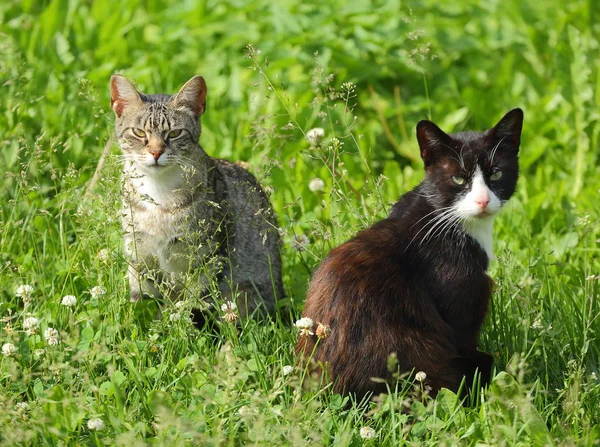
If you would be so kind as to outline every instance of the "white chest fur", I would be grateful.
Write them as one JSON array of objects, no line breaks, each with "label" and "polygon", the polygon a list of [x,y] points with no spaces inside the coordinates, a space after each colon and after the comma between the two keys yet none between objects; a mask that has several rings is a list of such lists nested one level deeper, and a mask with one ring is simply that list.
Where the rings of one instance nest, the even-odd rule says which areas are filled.
[{"label": "white chest fur", "polygon": [[493,225],[495,216],[488,216],[488,217],[477,219],[470,219],[463,224],[465,231],[479,243],[486,253],[490,261],[494,259],[493,252]]},{"label": "white chest fur", "polygon": [[125,239],[126,249],[133,258],[148,265],[154,265],[165,271],[178,274],[187,272],[189,264],[188,259],[183,256],[181,244],[173,244],[175,238],[181,238],[185,230],[185,214],[182,210],[172,209],[168,206],[174,203],[176,191],[181,185],[183,180],[180,171],[175,169],[168,172],[143,176],[130,177],[129,182],[135,196],[135,205],[124,203],[123,226],[126,233]]}]

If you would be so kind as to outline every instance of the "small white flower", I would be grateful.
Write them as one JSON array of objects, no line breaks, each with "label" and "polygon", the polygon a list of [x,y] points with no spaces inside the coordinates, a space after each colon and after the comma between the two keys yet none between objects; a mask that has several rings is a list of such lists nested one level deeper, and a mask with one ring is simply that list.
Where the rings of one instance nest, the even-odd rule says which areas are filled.
[{"label": "small white flower", "polygon": [[313,324],[314,324],[312,319],[307,317],[302,317],[302,318],[296,321],[295,326],[300,329],[308,329],[312,328]]},{"label": "small white flower", "polygon": [[173,313],[172,312],[169,316],[170,321],[175,322],[180,320],[181,318],[181,314],[177,312]]},{"label": "small white flower", "polygon": [[427,376],[425,372],[421,371],[420,371],[416,373],[415,378],[416,380],[420,382],[424,382]]},{"label": "small white flower", "polygon": [[313,324],[313,320],[307,317],[304,317],[298,320],[297,320],[295,324],[296,326],[299,330],[299,335],[302,336],[311,336],[315,334],[312,331]]},{"label": "small white flower", "polygon": [[98,253],[98,259],[102,262],[106,262],[109,260],[110,256],[109,250],[105,248],[102,248]]},{"label": "small white flower", "polygon": [[221,309],[224,312],[233,311],[237,310],[237,305],[235,302],[231,301],[227,301],[226,303],[222,304]]},{"label": "small white flower", "polygon": [[543,324],[542,326],[541,318],[537,318],[533,323],[531,326],[532,329],[538,329],[536,330],[543,329]]},{"label": "small white flower", "polygon": [[286,376],[292,374],[294,371],[294,367],[290,365],[285,365],[284,367],[283,365],[282,372],[284,376]]},{"label": "small white flower", "polygon": [[26,331],[27,335],[32,335],[36,333],[39,327],[39,320],[36,318],[31,316],[26,318],[23,321],[23,329]]},{"label": "small white flower", "polygon": [[55,328],[49,327],[44,332],[44,337],[49,345],[51,346],[55,346],[59,344],[60,343],[59,334],[57,330]]},{"label": "small white flower", "polygon": [[28,410],[29,410],[29,404],[26,402],[19,402],[17,403],[16,403],[15,407],[18,412],[24,412]]},{"label": "small white flower", "polygon": [[98,431],[103,429],[104,427],[104,423],[102,419],[98,418],[92,418],[88,420],[87,425],[90,430],[94,430]]},{"label": "small white flower", "polygon": [[92,298],[98,298],[105,295],[106,294],[106,290],[104,287],[100,286],[94,286],[90,291]]},{"label": "small white flower", "polygon": [[590,376],[592,380],[596,380],[598,379],[597,374],[596,372],[592,372],[590,375]]},{"label": "small white flower", "polygon": [[307,131],[306,136],[307,140],[313,145],[316,145],[321,141],[325,134],[325,132],[323,128],[314,128]]},{"label": "small white flower", "polygon": [[313,178],[309,183],[309,190],[313,192],[321,191],[324,189],[325,185],[324,181],[320,178]]},{"label": "small white flower", "polygon": [[242,405],[238,410],[238,414],[243,417],[247,416],[251,416],[255,414],[255,411],[251,408],[245,405]]},{"label": "small white flower", "polygon": [[26,305],[30,303],[32,294],[34,290],[32,286],[28,284],[24,284],[17,287],[15,294],[17,297],[21,298]]},{"label": "small white flower", "polygon": [[376,437],[376,433],[374,429],[370,427],[366,426],[367,427],[362,427],[359,432],[361,438],[364,439],[371,439],[375,437]]},{"label": "small white flower", "polygon": [[16,352],[17,350],[14,344],[10,343],[4,343],[2,347],[2,353],[3,355],[8,357],[13,356]]},{"label": "small white flower", "polygon": [[179,301],[175,303],[175,307],[178,309],[180,309],[184,308],[185,304],[185,302],[183,301]]},{"label": "small white flower", "polygon": [[38,359],[45,354],[45,350],[42,348],[38,349],[37,348],[34,352],[34,356]]},{"label": "small white flower", "polygon": [[61,303],[63,306],[70,307],[76,305],[77,301],[76,297],[72,295],[67,295],[62,298]]}]

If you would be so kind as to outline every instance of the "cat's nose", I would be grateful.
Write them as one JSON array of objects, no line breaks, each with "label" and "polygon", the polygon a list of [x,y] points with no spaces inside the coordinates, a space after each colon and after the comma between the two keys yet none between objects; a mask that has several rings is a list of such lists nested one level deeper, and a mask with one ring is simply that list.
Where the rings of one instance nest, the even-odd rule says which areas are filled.
[{"label": "cat's nose", "polygon": [[150,151],[150,152],[155,160],[158,160],[160,157],[164,152],[164,150],[158,150],[154,151]]},{"label": "cat's nose", "polygon": [[486,195],[487,196],[481,196],[475,199],[475,203],[483,210],[486,209],[490,201],[490,197]]},{"label": "cat's nose", "polygon": [[164,142],[152,138],[149,142],[147,148],[148,152],[152,155],[155,160],[158,160],[160,157],[165,151],[165,146]]}]

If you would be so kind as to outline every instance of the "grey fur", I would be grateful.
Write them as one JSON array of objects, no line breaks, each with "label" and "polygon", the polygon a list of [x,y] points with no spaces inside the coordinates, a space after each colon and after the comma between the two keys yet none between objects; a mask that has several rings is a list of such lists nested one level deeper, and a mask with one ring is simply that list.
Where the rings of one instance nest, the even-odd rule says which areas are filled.
[{"label": "grey fur", "polygon": [[138,92],[126,78],[116,75],[111,78],[111,105],[116,114],[116,133],[124,159],[123,227],[125,234],[125,250],[130,260],[128,276],[132,301],[138,301],[145,292],[159,297],[166,290],[175,299],[185,292],[185,276],[197,274],[201,297],[216,297],[210,290],[211,279],[218,278],[220,296],[216,301],[236,299],[241,314],[249,314],[262,304],[269,311],[274,309],[275,300],[283,296],[277,221],[269,201],[254,176],[239,166],[224,160],[211,158],[198,143],[201,132],[200,116],[204,113],[206,101],[206,87],[203,77],[195,76],[186,83],[176,95],[146,95]]}]

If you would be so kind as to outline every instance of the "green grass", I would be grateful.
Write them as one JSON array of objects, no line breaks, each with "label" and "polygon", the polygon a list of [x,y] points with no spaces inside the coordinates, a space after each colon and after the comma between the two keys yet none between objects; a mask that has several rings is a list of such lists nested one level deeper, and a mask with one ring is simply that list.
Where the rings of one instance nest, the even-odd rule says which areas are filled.
[{"label": "green grass", "polygon": [[[598,164],[600,89],[598,54],[600,11],[593,0],[531,2],[509,1],[341,1],[309,2],[253,0],[119,2],[7,0],[0,4],[0,257],[0,344],[13,343],[14,355],[0,355],[0,439],[1,445],[438,445],[592,445],[600,443],[600,339],[600,171]],[[328,251],[384,215],[395,200],[422,179],[422,169],[413,130],[418,119],[431,118],[446,131],[488,128],[514,106],[525,110],[519,189],[495,226],[496,261],[490,271],[498,286],[481,339],[482,347],[495,355],[498,375],[493,384],[466,408],[450,393],[441,393],[435,401],[407,402],[412,383],[368,406],[356,405],[304,378],[301,370],[285,376],[282,367],[294,364],[295,329],[278,321],[244,321],[240,332],[227,325],[218,339],[192,329],[186,318],[171,319],[171,314],[185,313],[170,303],[157,319],[155,302],[129,303],[119,223],[119,152],[113,146],[98,182],[87,196],[86,190],[113,126],[107,80],[114,71],[126,74],[146,92],[174,92],[191,76],[202,73],[210,88],[201,144],[211,155],[250,162],[250,169],[270,190],[282,230],[285,283],[290,306],[299,313],[311,273]],[[327,133],[320,147],[309,146],[304,133],[317,126]],[[40,320],[38,334],[26,334],[22,324],[30,314]],[[29,306],[14,292],[21,283],[34,286]],[[59,330],[59,344],[51,347],[43,336],[48,327]],[[316,176],[324,180],[324,190],[312,192],[307,185]],[[365,425],[375,429],[376,438],[363,440],[358,432]],[[64,295],[75,295],[78,304],[71,308],[60,305]],[[104,422],[101,430],[90,429],[88,423],[96,417]],[[89,293],[98,284],[107,291],[100,297]]]}]

